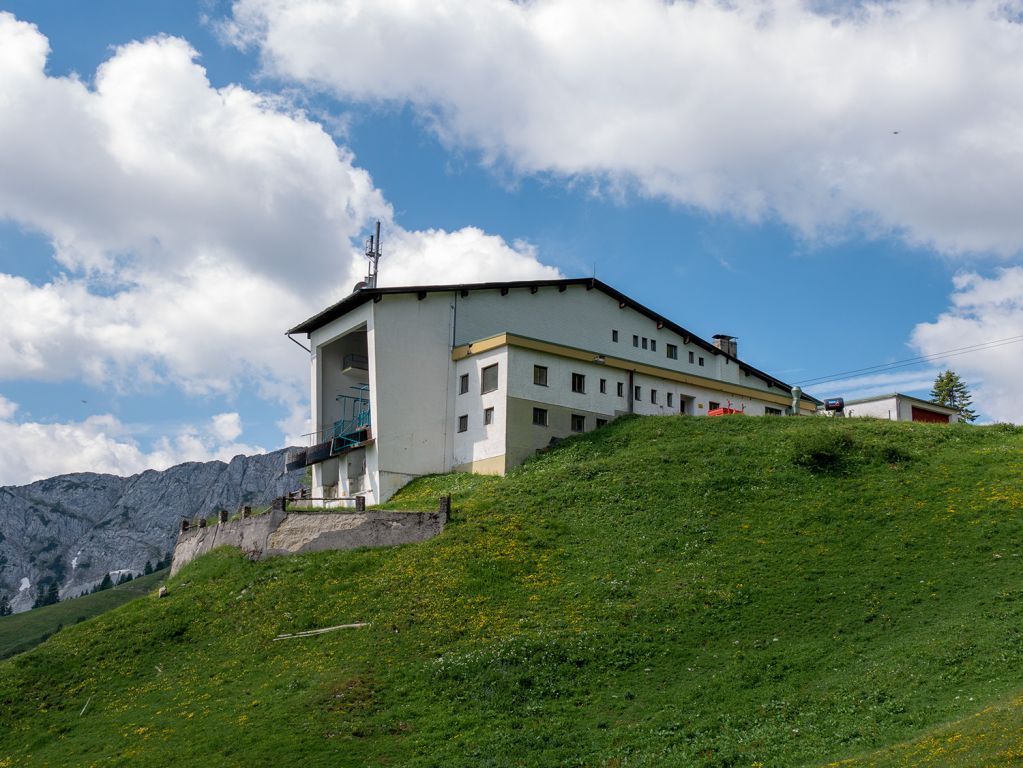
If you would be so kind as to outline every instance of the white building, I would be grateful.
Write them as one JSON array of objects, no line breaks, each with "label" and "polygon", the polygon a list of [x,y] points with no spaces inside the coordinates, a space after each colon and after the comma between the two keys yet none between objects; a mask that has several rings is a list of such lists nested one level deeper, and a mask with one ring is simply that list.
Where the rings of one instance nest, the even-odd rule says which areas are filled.
[{"label": "white building", "polygon": [[[737,359],[734,338],[721,335],[710,344],[596,279],[577,279],[394,288],[363,288],[288,331],[288,335],[308,334],[311,349],[312,417],[317,430],[304,454],[292,458],[291,466],[313,466],[313,496],[327,498],[364,495],[368,503],[381,503],[414,477],[455,470],[502,474],[557,438],[594,429],[623,414],[702,414],[719,407],[732,407],[752,415],[781,415],[791,408],[791,386]],[[819,401],[804,395],[800,411],[811,415]]]},{"label": "white building", "polygon": [[845,412],[846,416],[871,417],[896,421],[907,421],[949,423],[959,422],[959,413],[954,409],[900,393],[892,393],[872,397],[845,401]]}]

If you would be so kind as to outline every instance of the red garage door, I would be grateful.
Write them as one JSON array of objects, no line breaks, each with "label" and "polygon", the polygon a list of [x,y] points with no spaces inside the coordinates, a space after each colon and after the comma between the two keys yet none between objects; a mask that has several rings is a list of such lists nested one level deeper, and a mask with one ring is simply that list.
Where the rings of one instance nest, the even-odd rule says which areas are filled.
[{"label": "red garage door", "polygon": [[949,416],[942,414],[914,406],[912,406],[912,421],[921,422],[926,422],[949,423]]}]

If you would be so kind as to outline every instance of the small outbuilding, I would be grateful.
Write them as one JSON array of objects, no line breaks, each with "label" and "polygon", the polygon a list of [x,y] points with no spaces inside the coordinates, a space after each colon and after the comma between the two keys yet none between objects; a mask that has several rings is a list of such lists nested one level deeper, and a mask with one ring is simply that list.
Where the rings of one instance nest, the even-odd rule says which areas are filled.
[{"label": "small outbuilding", "polygon": [[845,415],[852,417],[871,417],[889,420],[944,423],[955,423],[959,421],[959,415],[956,409],[948,407],[900,393],[893,393],[866,398],[845,401]]}]

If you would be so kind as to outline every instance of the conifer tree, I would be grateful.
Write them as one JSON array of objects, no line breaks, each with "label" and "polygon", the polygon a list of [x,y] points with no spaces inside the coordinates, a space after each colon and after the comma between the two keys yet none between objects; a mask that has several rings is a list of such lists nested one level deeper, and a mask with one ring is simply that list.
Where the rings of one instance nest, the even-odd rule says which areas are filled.
[{"label": "conifer tree", "polygon": [[151,562],[147,560],[144,566],[143,573],[145,575],[150,575],[153,571],[153,567]]},{"label": "conifer tree", "polygon": [[931,391],[931,400],[936,403],[957,410],[962,421],[972,422],[977,418],[977,414],[971,409],[972,399],[969,389],[957,373],[949,369],[937,376]]},{"label": "conifer tree", "polygon": [[13,611],[10,604],[9,600],[6,594],[0,596],[0,617],[12,615]]}]

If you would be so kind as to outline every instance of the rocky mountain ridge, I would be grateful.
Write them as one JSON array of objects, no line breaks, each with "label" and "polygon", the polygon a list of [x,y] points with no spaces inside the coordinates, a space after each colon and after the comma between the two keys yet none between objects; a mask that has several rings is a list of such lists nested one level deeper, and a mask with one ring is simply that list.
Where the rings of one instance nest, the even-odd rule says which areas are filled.
[{"label": "rocky mountain ridge", "polygon": [[100,582],[107,573],[142,573],[146,562],[155,563],[173,549],[180,519],[211,515],[220,509],[233,510],[244,504],[256,506],[267,504],[274,498],[299,489],[304,471],[285,472],[285,449],[263,455],[234,457],[231,461],[187,462],[162,471],[150,470],[128,477],[91,473],[61,475],[22,486],[0,487],[0,595],[6,595],[15,611],[30,609],[40,586],[56,581],[62,599],[79,595]]}]

